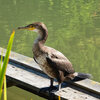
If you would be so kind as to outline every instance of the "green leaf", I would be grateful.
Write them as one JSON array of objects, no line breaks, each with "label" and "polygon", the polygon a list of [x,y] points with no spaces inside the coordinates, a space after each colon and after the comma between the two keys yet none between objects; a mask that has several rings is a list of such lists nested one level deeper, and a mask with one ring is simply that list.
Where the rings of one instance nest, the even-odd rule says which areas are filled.
[{"label": "green leaf", "polygon": [[7,66],[9,59],[10,52],[12,47],[13,40],[15,32],[15,30],[14,30],[11,35],[9,41],[7,48],[6,54],[4,60],[3,65],[1,70],[0,79],[0,100],[2,95],[2,90],[4,78]]},{"label": "green leaf", "polygon": [[3,55],[2,57],[3,51],[3,49],[1,55],[0,67],[0,76],[1,74],[2,67],[2,63]]},{"label": "green leaf", "polygon": [[7,93],[6,82],[6,75],[4,78],[4,100],[7,100]]}]

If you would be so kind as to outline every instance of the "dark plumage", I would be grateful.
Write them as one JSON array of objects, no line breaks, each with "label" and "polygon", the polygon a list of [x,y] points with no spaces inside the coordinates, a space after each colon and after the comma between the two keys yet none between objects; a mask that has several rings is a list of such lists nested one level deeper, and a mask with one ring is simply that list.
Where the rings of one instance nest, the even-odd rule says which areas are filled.
[{"label": "dark plumage", "polygon": [[17,29],[27,29],[32,31],[36,31],[39,35],[37,39],[36,39],[34,43],[33,47],[32,51],[33,49],[34,58],[37,64],[39,64],[39,65],[44,72],[50,77],[51,81],[51,88],[53,85],[53,80],[55,77],[60,85],[65,79],[68,80],[66,79],[71,79],[71,80],[75,78],[77,75],[77,78],[79,74],[81,76],[78,77],[84,76],[84,78],[88,78],[89,75],[87,74],[80,74],[76,73],[73,68],[71,62],[60,52],[50,47],[44,45],[44,44],[47,39],[48,35],[48,31],[46,27],[43,23],[39,22],[35,22],[37,23],[34,23],[24,27],[20,27]]}]

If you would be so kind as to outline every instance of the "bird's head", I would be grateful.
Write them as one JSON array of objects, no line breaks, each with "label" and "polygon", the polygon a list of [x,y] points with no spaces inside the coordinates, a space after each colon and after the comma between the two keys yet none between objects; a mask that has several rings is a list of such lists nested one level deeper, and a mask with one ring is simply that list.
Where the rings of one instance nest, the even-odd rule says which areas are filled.
[{"label": "bird's head", "polygon": [[46,31],[47,33],[47,28],[46,27],[43,23],[39,22],[35,22],[35,23],[30,24],[24,27],[18,27],[18,29],[26,29],[32,31],[38,32],[41,31],[39,32],[43,31],[41,32]]}]

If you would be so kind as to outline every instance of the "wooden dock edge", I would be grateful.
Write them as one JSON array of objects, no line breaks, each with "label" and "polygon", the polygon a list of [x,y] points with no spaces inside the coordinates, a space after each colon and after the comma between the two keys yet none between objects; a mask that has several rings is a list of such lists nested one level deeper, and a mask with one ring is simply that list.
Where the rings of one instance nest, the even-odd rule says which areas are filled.
[{"label": "wooden dock edge", "polygon": [[[15,63],[19,63],[18,64],[26,67],[34,70],[39,71],[39,72],[44,74],[38,65],[34,62],[33,58],[27,57],[23,55],[13,52],[11,52],[10,56],[9,61],[11,61]],[[89,91],[95,94],[100,95],[100,83],[89,79],[84,79],[86,80],[79,81],[72,83],[74,82],[70,82],[70,84],[72,84],[81,88],[86,89],[84,90]],[[1,55],[2,49],[3,51],[3,56],[5,56],[6,51],[7,50],[0,47],[0,57]]]}]

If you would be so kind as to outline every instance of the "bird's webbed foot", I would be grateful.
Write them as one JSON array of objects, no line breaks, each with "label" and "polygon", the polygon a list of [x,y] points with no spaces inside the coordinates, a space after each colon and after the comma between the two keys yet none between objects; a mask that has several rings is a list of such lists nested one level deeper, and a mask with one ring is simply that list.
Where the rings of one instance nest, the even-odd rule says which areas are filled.
[{"label": "bird's webbed foot", "polygon": [[55,86],[50,86],[49,88],[49,92],[54,92],[58,90],[59,89]]},{"label": "bird's webbed foot", "polygon": [[54,79],[52,78],[50,78],[50,87],[46,87],[41,89],[40,92],[45,92],[43,91],[51,93],[57,91],[57,87],[52,85],[54,84],[53,83]]},{"label": "bird's webbed foot", "polygon": [[51,86],[49,87],[41,88],[39,92],[47,92],[52,93],[56,91],[57,91],[57,87],[55,86]]}]

